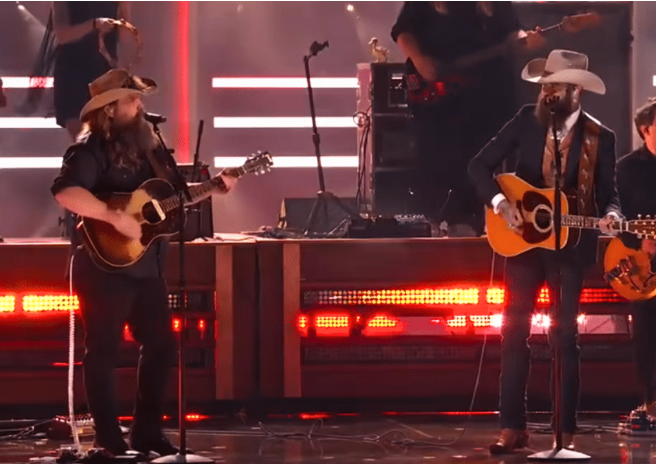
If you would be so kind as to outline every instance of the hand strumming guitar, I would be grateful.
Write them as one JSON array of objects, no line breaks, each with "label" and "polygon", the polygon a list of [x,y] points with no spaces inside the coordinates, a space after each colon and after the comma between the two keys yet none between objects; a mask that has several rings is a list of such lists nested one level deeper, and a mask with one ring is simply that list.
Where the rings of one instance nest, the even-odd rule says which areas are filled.
[{"label": "hand strumming guitar", "polygon": [[421,76],[424,79],[428,81],[434,81],[438,80],[438,62],[434,59],[428,56],[424,55],[418,55],[411,59],[417,71]]},{"label": "hand strumming guitar", "polygon": [[546,40],[542,34],[542,30],[540,27],[536,27],[536,29],[531,31],[519,31],[516,38],[523,39],[520,43],[521,43],[524,49],[531,51],[537,50],[543,48],[546,44]]},{"label": "hand strumming guitar", "polygon": [[520,228],[523,224],[523,218],[520,212],[515,205],[510,203],[506,198],[499,203],[498,208],[498,214],[513,228]]},{"label": "hand strumming guitar", "polygon": [[105,220],[112,225],[113,225],[116,230],[123,235],[133,240],[140,240],[142,233],[141,225],[133,216],[125,213],[125,212],[117,210],[107,210],[107,214]]}]

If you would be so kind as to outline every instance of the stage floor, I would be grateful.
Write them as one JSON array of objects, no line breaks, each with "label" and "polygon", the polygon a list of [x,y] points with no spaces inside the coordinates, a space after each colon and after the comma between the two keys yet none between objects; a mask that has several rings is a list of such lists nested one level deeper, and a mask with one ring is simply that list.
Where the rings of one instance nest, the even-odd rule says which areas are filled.
[{"label": "stage floor", "polygon": [[[188,432],[188,444],[197,454],[212,458],[218,463],[285,463],[312,464],[330,461],[338,463],[387,462],[397,464],[428,462],[445,463],[525,463],[532,452],[548,450],[552,445],[552,437],[545,428],[550,418],[546,413],[530,416],[532,429],[531,448],[503,456],[490,456],[486,447],[498,437],[498,419],[496,415],[475,416],[468,422],[466,417],[441,415],[373,415],[302,420],[298,419],[264,419],[261,428],[256,421],[229,424],[225,421],[196,423]],[[579,424],[582,430],[576,438],[577,449],[591,456],[591,463],[656,463],[656,433],[654,438],[627,439],[613,432],[621,417],[617,414],[584,415]],[[50,463],[62,443],[33,438],[19,441],[0,440],[0,463],[46,462],[32,458],[50,456]],[[166,434],[177,443],[177,432],[172,430]],[[92,443],[87,439],[83,441],[85,449]]]}]

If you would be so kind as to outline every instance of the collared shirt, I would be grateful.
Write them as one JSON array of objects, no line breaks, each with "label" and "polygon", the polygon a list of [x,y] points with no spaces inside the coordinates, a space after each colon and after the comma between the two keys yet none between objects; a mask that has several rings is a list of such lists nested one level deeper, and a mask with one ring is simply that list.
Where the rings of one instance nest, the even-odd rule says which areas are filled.
[{"label": "collared shirt", "polygon": [[[156,176],[147,158],[142,158],[138,167],[134,170],[124,167],[119,167],[113,163],[101,137],[96,134],[90,134],[86,140],[69,148],[64,157],[62,167],[51,188],[51,193],[55,195],[66,188],[76,186],[81,187],[96,195],[102,193],[130,193],[137,189],[143,182]],[[163,273],[163,265],[167,244],[166,240],[156,240],[148,249],[140,260],[133,265],[117,271],[130,277],[141,278],[161,277]],[[83,242],[74,229],[74,234],[71,240],[72,246],[75,251],[75,265],[82,263],[89,265],[90,259],[86,252],[80,253],[75,249]]]}]

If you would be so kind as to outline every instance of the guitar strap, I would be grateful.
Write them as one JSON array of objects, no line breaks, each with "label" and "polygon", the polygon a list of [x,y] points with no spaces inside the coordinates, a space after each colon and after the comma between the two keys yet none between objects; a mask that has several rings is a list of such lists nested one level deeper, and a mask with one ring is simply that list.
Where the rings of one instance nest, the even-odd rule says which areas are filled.
[{"label": "guitar strap", "polygon": [[599,142],[599,137],[601,133],[601,128],[599,124],[590,118],[586,117],[579,161],[577,199],[577,214],[591,216],[596,215],[596,208],[594,198],[594,178],[595,168],[598,156]]}]

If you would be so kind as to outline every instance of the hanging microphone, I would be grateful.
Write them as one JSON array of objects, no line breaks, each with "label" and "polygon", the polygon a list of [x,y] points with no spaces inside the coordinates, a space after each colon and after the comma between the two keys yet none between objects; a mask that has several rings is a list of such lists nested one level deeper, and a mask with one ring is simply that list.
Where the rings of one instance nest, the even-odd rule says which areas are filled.
[{"label": "hanging microphone", "polygon": [[310,45],[310,50],[311,56],[316,56],[320,51],[329,46],[329,42],[327,41],[326,41],[321,44],[316,41],[315,41]]},{"label": "hanging microphone", "polygon": [[165,116],[153,113],[148,113],[148,112],[144,114],[144,119],[152,124],[158,124],[166,122],[167,118]]}]

